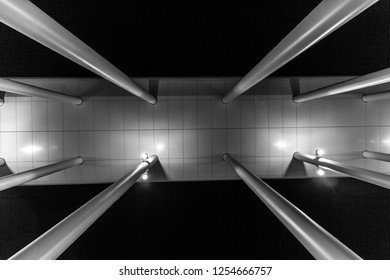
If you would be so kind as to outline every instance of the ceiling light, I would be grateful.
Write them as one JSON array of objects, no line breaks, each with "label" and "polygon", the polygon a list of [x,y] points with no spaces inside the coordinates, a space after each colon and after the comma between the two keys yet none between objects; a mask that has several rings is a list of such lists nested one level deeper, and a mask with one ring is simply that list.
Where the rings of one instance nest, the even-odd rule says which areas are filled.
[{"label": "ceiling light", "polygon": [[320,177],[321,176],[325,175],[325,173],[323,169],[319,168],[318,167],[317,173]]},{"label": "ceiling light", "polygon": [[144,162],[145,161],[148,159],[148,154],[147,153],[143,153],[142,155],[141,153],[141,158]]},{"label": "ceiling light", "polygon": [[315,154],[316,157],[323,157],[324,153],[324,150],[322,149],[316,149]]},{"label": "ceiling light", "polygon": [[145,180],[149,179],[148,178],[148,174],[146,173],[142,175],[142,179]]}]

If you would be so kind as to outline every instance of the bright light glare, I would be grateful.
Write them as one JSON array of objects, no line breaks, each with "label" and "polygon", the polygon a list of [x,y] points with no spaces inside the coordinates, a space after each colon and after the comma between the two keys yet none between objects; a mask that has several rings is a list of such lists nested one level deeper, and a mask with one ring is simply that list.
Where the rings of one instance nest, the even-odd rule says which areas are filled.
[{"label": "bright light glare", "polygon": [[323,176],[325,173],[323,169],[319,168],[317,171],[317,173],[319,176]]},{"label": "bright light glare", "polygon": [[35,153],[40,151],[44,149],[40,146],[28,145],[30,146],[27,146],[21,149],[21,151],[29,154]]},{"label": "bright light glare", "polygon": [[148,159],[148,154],[147,153],[143,153],[142,155],[141,153],[141,159],[144,161]]},{"label": "bright light glare", "polygon": [[163,150],[165,146],[162,144],[157,144],[156,148],[158,149],[156,150]]},{"label": "bright light glare", "polygon": [[147,180],[148,178],[148,174],[143,174],[142,177],[143,180]]},{"label": "bright light glare", "polygon": [[315,155],[318,157],[322,157],[324,154],[325,153],[323,149],[318,149],[315,151]]},{"label": "bright light glare", "polygon": [[286,147],[287,146],[285,142],[283,141],[279,141],[275,143],[274,142],[274,146],[275,146],[282,149]]}]

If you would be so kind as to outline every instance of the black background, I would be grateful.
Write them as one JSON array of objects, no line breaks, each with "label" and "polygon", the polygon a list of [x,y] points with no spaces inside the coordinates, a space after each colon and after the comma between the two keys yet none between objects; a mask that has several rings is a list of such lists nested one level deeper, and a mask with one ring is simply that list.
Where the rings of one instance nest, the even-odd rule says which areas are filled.
[{"label": "black background", "polygon": [[[199,0],[136,0],[131,1],[125,0],[32,0],[33,3],[128,75],[132,77],[197,76],[243,76],[253,67],[310,12],[322,1],[319,0],[302,0],[298,1],[284,0],[224,0],[203,1]],[[381,0],[273,74],[275,75],[294,76],[332,75],[361,75],[386,68],[390,66],[390,31],[390,0]],[[67,77],[95,76],[94,74],[3,24],[0,24],[0,76],[17,77]]]}]

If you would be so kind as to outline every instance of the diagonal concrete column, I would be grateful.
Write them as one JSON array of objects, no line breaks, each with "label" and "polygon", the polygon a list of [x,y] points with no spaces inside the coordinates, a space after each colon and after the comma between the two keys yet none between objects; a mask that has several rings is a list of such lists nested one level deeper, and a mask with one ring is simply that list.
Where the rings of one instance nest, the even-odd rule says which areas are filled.
[{"label": "diagonal concrete column", "polygon": [[36,168],[18,173],[1,177],[0,178],[0,191],[13,187],[17,186],[35,179],[69,168],[78,165],[82,164],[84,161],[82,157],[77,157],[70,159],[66,160],[52,164]]},{"label": "diagonal concrete column", "polygon": [[269,53],[246,75],[234,86],[232,90],[225,95],[222,100],[223,103],[228,103],[255,85],[300,54],[312,46],[362,12],[379,0],[324,0],[297,26]]},{"label": "diagonal concrete column", "polygon": [[158,157],[154,155],[141,163],[133,170],[93,198],[60,222],[27,246],[10,258],[14,260],[19,259],[31,260],[36,259],[56,259],[83,233],[104,213],[128,190],[129,190],[138,179],[143,174],[158,161]]},{"label": "diagonal concrete column", "polygon": [[365,10],[377,2],[379,0],[324,0],[305,18],[272,50],[247,74],[222,98],[222,103],[228,103],[261,81],[294,58],[318,42]]},{"label": "diagonal concrete column", "polygon": [[270,210],[302,244],[316,259],[360,259],[360,257],[305,214],[299,209],[260,179],[248,170],[232,157],[228,154],[224,154],[223,158],[232,168],[237,174],[251,189]]},{"label": "diagonal concrete column", "polygon": [[317,166],[325,167],[334,171],[357,179],[363,181],[380,186],[387,189],[390,189],[390,175],[385,174],[356,167],[350,166],[344,163],[339,162],[323,158],[316,157],[311,155],[303,154],[296,151],[293,156],[297,160],[298,160]]},{"label": "diagonal concrete column", "polygon": [[366,150],[362,152],[362,156],[367,159],[373,159],[383,161],[390,162],[390,154],[382,153],[379,152],[369,151]]},{"label": "diagonal concrete column", "polygon": [[0,78],[0,90],[16,94],[39,97],[45,98],[57,101],[71,104],[76,105],[81,105],[83,101],[80,97],[76,97],[67,95],[50,90],[18,82],[2,78]]},{"label": "diagonal concrete column", "polygon": [[156,103],[157,99],[133,81],[117,68],[66,29],[28,0],[0,0],[0,21],[27,36],[58,53],[124,89],[152,104]]},{"label": "diagonal concrete column", "polygon": [[[294,103],[298,103],[312,100],[331,96],[365,88],[386,83],[390,82],[390,67],[382,70],[365,75],[346,81],[314,90],[309,92],[294,96],[293,99]],[[376,101],[375,96],[381,97],[380,95],[372,94],[363,96],[363,101]]]}]

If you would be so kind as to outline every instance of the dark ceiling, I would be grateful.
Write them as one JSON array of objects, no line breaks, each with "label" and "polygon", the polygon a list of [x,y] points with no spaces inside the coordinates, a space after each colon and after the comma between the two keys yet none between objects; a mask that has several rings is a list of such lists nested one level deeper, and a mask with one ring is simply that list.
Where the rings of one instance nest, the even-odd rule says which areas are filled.
[{"label": "dark ceiling", "polygon": [[[31,1],[128,75],[133,77],[148,76],[243,76],[256,64],[313,9],[322,1],[316,0],[305,0],[295,1],[287,0],[249,1],[241,0],[227,1],[175,0],[138,0],[134,1],[122,0],[111,1],[105,0],[35,0]],[[280,76],[347,75],[360,75],[385,68],[390,67],[390,1],[382,0],[377,3],[275,73]],[[71,62],[21,34],[0,23],[0,76],[69,76],[94,76],[94,74]]]}]

